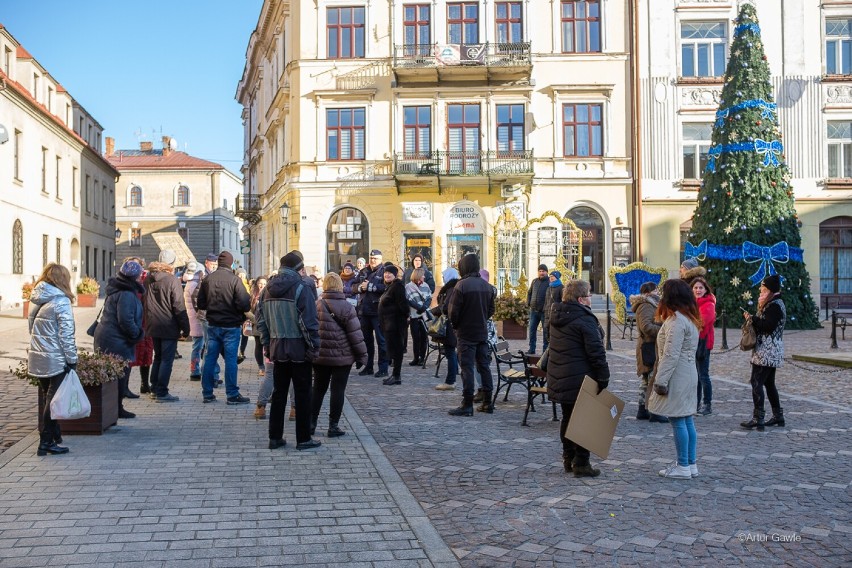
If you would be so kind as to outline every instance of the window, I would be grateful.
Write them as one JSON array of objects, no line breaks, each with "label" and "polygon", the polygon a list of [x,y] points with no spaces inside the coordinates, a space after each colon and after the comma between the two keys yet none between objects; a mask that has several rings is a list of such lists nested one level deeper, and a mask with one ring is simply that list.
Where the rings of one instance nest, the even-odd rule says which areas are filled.
[{"label": "window", "polygon": [[720,77],[724,74],[726,62],[726,25],[721,22],[683,22],[681,26],[681,77]]},{"label": "window", "polygon": [[563,104],[563,129],[564,157],[580,157],[595,156],[599,157],[603,155],[603,145],[602,104]]},{"label": "window", "polygon": [[185,227],[179,227],[178,229],[178,233],[181,238],[186,242],[188,243],[188,229]]},{"label": "window", "polygon": [[14,154],[14,161],[13,165],[14,177],[16,180],[21,181],[20,161],[21,155],[21,131],[15,129],[14,134],[14,146],[13,150]]},{"label": "window", "polygon": [[825,26],[825,66],[826,74],[848,75],[852,74],[852,19],[826,19]]},{"label": "window", "polygon": [[497,43],[514,43],[523,41],[523,35],[522,6],[520,2],[499,2],[495,4],[496,10],[496,33]]},{"label": "window", "polygon": [[42,254],[43,258],[42,266],[46,266],[49,261],[48,257],[49,239],[49,235],[43,234],[42,250]]},{"label": "window", "polygon": [[13,225],[13,236],[12,243],[13,247],[12,256],[12,270],[13,274],[23,274],[23,237],[22,224],[20,220],[16,219]]},{"label": "window", "polygon": [[361,58],[365,57],[365,7],[343,7],[341,8],[327,8],[327,45],[328,59],[340,59]]},{"label": "window", "polygon": [[85,248],[85,264],[83,270],[83,274],[85,275],[89,275],[90,261],[90,246],[87,245]]},{"label": "window", "polygon": [[84,197],[86,213],[90,213],[91,211],[91,179],[89,175],[86,175],[85,182],[85,199]]},{"label": "window", "polygon": [[141,247],[141,228],[131,228],[130,243],[130,247]]},{"label": "window", "polygon": [[403,5],[403,37],[405,49],[405,55],[428,55],[431,51],[431,7],[429,4]]},{"label": "window", "polygon": [[39,103],[41,98],[40,95],[40,78],[38,74],[34,72],[33,77],[33,90],[32,94],[34,99]]},{"label": "window", "polygon": [[511,105],[497,105],[497,146],[498,154],[504,156],[524,151],[524,136],[525,132],[524,125],[524,104],[513,104]]},{"label": "window", "polygon": [[106,280],[107,258],[107,252],[104,248],[102,251],[101,260],[101,280]]},{"label": "window", "polygon": [[708,155],[711,144],[712,124],[690,123],[684,123],[682,126],[682,139],[683,179],[700,179],[708,161]]},{"label": "window", "polygon": [[852,122],[828,122],[827,127],[828,149],[828,178],[852,178]]},{"label": "window", "polygon": [[92,260],[93,262],[92,267],[92,271],[90,276],[97,279],[98,267],[98,248],[94,248]]},{"label": "window", "polygon": [[180,185],[177,191],[176,200],[176,206],[190,206],[190,191],[188,187],[184,185]]},{"label": "window", "polygon": [[108,218],[109,201],[108,200],[108,188],[105,183],[101,185],[101,213],[102,221],[106,222]]},{"label": "window", "polygon": [[72,204],[74,208],[78,208],[78,189],[77,185],[78,173],[78,168],[73,166],[72,167]]},{"label": "window", "polygon": [[98,208],[99,203],[98,203],[100,195],[99,188],[99,182],[95,181],[93,185],[92,201],[93,201],[94,216],[97,218],[98,216],[99,206]]},{"label": "window", "polygon": [[142,206],[142,189],[137,185],[133,185],[130,190],[129,206]]},{"label": "window", "polygon": [[820,292],[823,296],[852,294],[852,217],[842,216],[828,219],[820,224],[819,234],[820,244]]},{"label": "window", "polygon": [[47,108],[49,112],[53,113],[53,95],[54,91],[52,87],[48,86]]},{"label": "window", "polygon": [[43,193],[47,193],[46,179],[47,175],[46,169],[47,167],[47,148],[43,147],[41,149],[41,190]]},{"label": "window", "polygon": [[55,160],[55,165],[56,169],[55,174],[55,196],[58,200],[60,197],[60,181],[61,161],[61,157],[56,155]]},{"label": "window", "polygon": [[365,160],[365,109],[360,108],[352,109],[327,109],[327,154],[329,160]]},{"label": "window", "polygon": [[449,104],[447,108],[448,123],[447,128],[447,145],[449,152],[449,169],[451,174],[466,173],[477,173],[480,169],[480,104]]},{"label": "window", "polygon": [[447,4],[447,33],[448,43],[453,44],[479,44],[478,3],[468,3],[451,3]]},{"label": "window", "polygon": [[571,0],[561,2],[562,53],[578,53],[601,52],[601,25],[600,2],[596,0],[582,1]]},{"label": "window", "polygon": [[427,157],[431,150],[431,108],[428,106],[411,106],[403,108],[404,118],[404,137],[405,153],[407,157]]},{"label": "window", "polygon": [[12,51],[7,45],[4,49],[4,71],[6,76],[9,77],[11,76],[11,69]]},{"label": "window", "polygon": [[62,242],[61,238],[56,238],[55,242],[56,248],[56,259],[56,263],[61,264],[61,248]]}]

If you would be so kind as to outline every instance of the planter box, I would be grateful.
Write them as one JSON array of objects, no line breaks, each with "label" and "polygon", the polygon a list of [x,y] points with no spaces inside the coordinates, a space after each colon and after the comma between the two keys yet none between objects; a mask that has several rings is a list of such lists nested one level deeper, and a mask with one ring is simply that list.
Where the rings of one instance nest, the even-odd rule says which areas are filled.
[{"label": "planter box", "polygon": [[527,335],[527,327],[519,325],[515,320],[502,320],[497,322],[497,329],[498,335],[500,335],[506,339],[526,339]]},{"label": "planter box", "polygon": [[[114,380],[102,385],[96,386],[83,386],[92,408],[91,415],[86,418],[75,420],[58,420],[62,434],[90,434],[99,435],[118,422],[118,381]],[[39,389],[38,399],[39,425],[39,431],[43,431],[43,413],[46,401],[43,392]]]},{"label": "planter box", "polygon": [[77,307],[95,308],[98,297],[98,294],[77,294]]}]

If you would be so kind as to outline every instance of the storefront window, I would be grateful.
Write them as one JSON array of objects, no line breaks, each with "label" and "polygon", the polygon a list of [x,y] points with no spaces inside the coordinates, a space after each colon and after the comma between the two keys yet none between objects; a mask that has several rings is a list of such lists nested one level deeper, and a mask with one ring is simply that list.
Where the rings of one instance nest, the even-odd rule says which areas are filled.
[{"label": "storefront window", "polygon": [[367,219],[360,210],[353,208],[343,208],[334,212],[330,217],[327,228],[327,255],[326,272],[340,272],[347,261],[355,264],[357,258],[362,257],[366,259],[369,255],[369,227]]},{"label": "storefront window", "polygon": [[433,263],[433,246],[431,233],[404,233],[405,259],[407,268],[412,257],[417,254],[422,255],[425,261],[425,266],[431,270]]}]

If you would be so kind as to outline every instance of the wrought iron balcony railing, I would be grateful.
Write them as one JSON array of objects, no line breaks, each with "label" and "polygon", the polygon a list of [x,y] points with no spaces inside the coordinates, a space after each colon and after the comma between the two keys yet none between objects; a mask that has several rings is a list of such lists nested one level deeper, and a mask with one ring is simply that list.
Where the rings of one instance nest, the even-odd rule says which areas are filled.
[{"label": "wrought iron balcony railing", "polygon": [[260,219],[260,215],[261,205],[259,196],[258,195],[245,194],[237,196],[234,216],[245,219],[251,223],[257,223]]},{"label": "wrought iron balcony railing", "polygon": [[396,153],[394,159],[394,175],[451,176],[473,176],[534,174],[532,150],[514,152],[482,151],[475,152],[455,151],[437,151],[421,153]]},{"label": "wrought iron balcony railing", "polygon": [[500,43],[489,42],[480,44],[420,44],[400,45],[394,46],[394,58],[393,63],[395,68],[451,66],[469,66],[508,67],[529,66],[531,62],[530,42],[522,42]]}]

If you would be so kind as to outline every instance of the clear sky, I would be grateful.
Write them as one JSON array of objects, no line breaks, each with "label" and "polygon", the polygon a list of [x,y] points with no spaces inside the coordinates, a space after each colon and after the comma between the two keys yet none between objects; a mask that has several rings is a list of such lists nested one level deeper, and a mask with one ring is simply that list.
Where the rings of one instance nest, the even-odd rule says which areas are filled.
[{"label": "clear sky", "polygon": [[259,16],[263,0],[173,0],[166,2],[111,0],[0,0],[0,22],[104,128],[104,136],[116,138],[116,149],[138,148],[139,140],[151,140],[158,149],[162,135],[176,138],[180,150],[221,164],[238,175],[243,153],[242,108],[234,98],[245,64],[246,47]]}]

